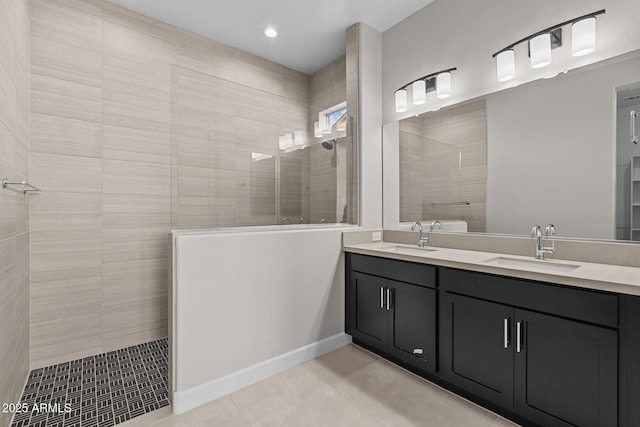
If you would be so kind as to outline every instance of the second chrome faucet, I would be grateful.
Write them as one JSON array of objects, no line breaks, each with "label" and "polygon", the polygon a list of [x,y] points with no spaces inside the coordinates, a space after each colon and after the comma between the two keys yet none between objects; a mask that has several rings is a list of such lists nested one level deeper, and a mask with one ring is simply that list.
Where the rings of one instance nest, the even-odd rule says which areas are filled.
[{"label": "second chrome faucet", "polygon": [[[555,242],[551,240],[551,247],[544,247],[542,239],[542,231],[540,225],[535,225],[531,231],[531,237],[537,239],[536,246],[535,258],[543,260],[545,259],[545,254],[555,254]],[[550,238],[556,234],[556,230],[554,224],[548,224],[545,228],[545,237]]]},{"label": "second chrome faucet", "polygon": [[[423,232],[423,227],[421,221],[415,221],[412,225],[411,230],[415,231],[417,227],[419,233],[418,247],[424,247],[429,241],[429,237],[424,237]],[[430,223],[429,233],[435,229],[442,230],[442,224],[439,220],[435,220]]]}]

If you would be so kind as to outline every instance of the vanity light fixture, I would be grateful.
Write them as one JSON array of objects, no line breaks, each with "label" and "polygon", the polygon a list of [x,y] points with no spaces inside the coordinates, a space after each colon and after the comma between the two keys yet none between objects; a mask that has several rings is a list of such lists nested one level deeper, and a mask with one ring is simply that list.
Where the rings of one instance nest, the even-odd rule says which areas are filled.
[{"label": "vanity light fixture", "polygon": [[451,94],[451,72],[458,68],[451,68],[430,74],[417,79],[410,82],[395,91],[395,110],[399,113],[408,111],[408,93],[407,89],[411,86],[412,90],[412,99],[413,105],[422,105],[426,103],[427,92],[435,90],[437,98],[441,99],[448,98]]},{"label": "vanity light fixture", "polygon": [[503,82],[510,80],[515,77],[515,47],[524,42],[528,42],[531,69],[543,68],[551,63],[551,50],[562,46],[562,28],[571,24],[572,55],[578,57],[595,51],[596,33],[596,16],[606,13],[604,9],[560,23],[528,36],[508,46],[493,54],[496,59],[497,77],[498,81]]},{"label": "vanity light fixture", "polygon": [[320,126],[320,125],[319,121],[315,121],[317,122],[314,122],[314,137],[319,138],[321,138],[324,134]]}]

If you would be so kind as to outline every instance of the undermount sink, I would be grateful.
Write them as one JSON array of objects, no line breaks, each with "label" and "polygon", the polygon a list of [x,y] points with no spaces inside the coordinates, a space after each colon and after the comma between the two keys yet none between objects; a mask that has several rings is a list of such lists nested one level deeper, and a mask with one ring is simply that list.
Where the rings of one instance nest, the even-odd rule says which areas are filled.
[{"label": "undermount sink", "polygon": [[505,257],[496,257],[484,261],[484,263],[505,267],[520,268],[536,270],[548,272],[554,272],[567,273],[575,270],[580,267],[579,265],[569,264],[540,260],[527,260]]},{"label": "undermount sink", "polygon": [[389,248],[385,248],[386,251],[398,253],[402,254],[415,255],[421,255],[430,252],[435,251],[438,249],[431,248],[427,248],[400,246],[394,246]]}]

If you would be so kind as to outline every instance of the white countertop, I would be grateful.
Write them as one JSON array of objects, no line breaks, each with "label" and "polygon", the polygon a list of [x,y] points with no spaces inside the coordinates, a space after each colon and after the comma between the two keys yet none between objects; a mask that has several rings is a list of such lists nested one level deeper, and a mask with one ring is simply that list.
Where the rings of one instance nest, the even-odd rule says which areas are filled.
[{"label": "white countertop", "polygon": [[[446,248],[428,247],[422,252],[415,254],[394,252],[394,247],[418,249],[416,245],[411,245],[389,242],[374,242],[368,243],[343,245],[343,251],[400,260],[461,269],[572,286],[582,288],[627,294],[640,296],[640,268],[623,266],[573,261],[546,260],[541,261],[531,257],[488,252],[472,251]],[[496,265],[495,258],[507,258],[516,262],[525,261],[523,265],[517,266]],[[570,271],[553,271],[555,265],[561,269],[570,266],[578,266]]]}]

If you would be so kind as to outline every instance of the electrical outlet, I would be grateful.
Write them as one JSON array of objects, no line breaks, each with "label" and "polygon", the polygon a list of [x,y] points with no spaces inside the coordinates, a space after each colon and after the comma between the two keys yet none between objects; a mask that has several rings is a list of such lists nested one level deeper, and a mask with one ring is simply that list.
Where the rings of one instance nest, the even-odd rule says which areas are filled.
[{"label": "electrical outlet", "polygon": [[374,242],[383,240],[382,239],[381,232],[372,232],[372,241]]}]

